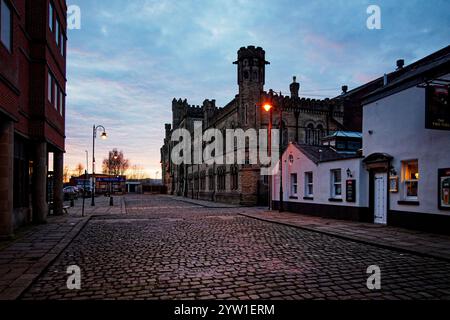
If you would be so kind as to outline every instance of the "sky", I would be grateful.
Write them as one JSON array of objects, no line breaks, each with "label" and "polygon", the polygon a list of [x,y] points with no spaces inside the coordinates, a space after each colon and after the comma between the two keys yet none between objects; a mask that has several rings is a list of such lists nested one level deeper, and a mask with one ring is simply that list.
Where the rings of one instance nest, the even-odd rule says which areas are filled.
[{"label": "sky", "polygon": [[[68,5],[77,5],[81,11],[81,28],[68,31],[66,126],[66,165],[73,170],[78,163],[86,164],[86,149],[92,159],[92,125],[104,125],[110,138],[96,141],[97,167],[113,147],[122,150],[131,163],[144,168],[148,177],[160,177],[160,148],[163,144],[165,123],[171,123],[171,103],[174,97],[185,99],[192,105],[201,105],[205,99],[216,99],[219,107],[225,106],[238,92],[235,61],[239,47],[251,45],[263,47],[271,64],[266,69],[266,88],[287,93],[294,74],[301,85],[301,96],[315,98],[333,97],[340,94],[342,85],[348,85],[351,89],[394,70],[398,59],[403,59],[409,64],[450,44],[450,0],[370,0],[336,0],[330,1],[312,0],[203,0],[199,1],[177,0],[67,0]],[[381,30],[368,30],[366,22],[369,16],[366,9],[373,4],[381,8]]]}]

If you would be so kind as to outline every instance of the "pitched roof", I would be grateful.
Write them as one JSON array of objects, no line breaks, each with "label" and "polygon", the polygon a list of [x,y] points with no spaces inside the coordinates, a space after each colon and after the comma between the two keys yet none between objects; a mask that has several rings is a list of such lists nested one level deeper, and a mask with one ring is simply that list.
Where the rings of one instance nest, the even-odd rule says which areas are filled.
[{"label": "pitched roof", "polygon": [[363,134],[359,132],[349,131],[337,131],[332,134],[328,136],[324,137],[324,139],[329,138],[337,137],[352,138],[363,138]]},{"label": "pitched roof", "polygon": [[323,162],[351,159],[361,158],[363,157],[356,153],[344,152],[346,153],[339,152],[328,146],[316,146],[294,143],[291,144],[294,146],[307,157],[312,161],[317,164]]}]

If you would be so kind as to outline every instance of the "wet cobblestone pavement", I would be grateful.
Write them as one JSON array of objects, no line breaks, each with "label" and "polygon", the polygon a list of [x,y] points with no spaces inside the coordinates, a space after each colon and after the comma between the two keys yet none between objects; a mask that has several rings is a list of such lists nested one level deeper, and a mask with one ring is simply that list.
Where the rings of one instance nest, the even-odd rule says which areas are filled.
[{"label": "wet cobblestone pavement", "polygon": [[[259,209],[247,208],[208,208],[162,196],[128,196],[126,200],[126,214],[107,214],[92,217],[81,232],[37,281],[22,295],[23,299],[245,299],[450,299],[450,262],[384,249],[317,233],[243,217],[239,213]],[[365,270],[372,265],[378,265],[381,269],[381,290],[371,292],[366,285],[368,275]],[[68,275],[66,271],[69,265],[78,265],[81,269],[81,290],[68,290],[66,286]]]}]

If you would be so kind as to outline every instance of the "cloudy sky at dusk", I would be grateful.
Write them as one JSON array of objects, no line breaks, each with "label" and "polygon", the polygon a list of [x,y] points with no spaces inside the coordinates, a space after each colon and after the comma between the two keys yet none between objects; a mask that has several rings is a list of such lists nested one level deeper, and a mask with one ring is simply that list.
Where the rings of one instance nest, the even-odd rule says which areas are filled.
[{"label": "cloudy sky at dusk", "polygon": [[[168,0],[113,0],[105,1],[83,0],[68,0],[68,4],[79,5],[82,15],[81,30],[70,30],[68,46],[67,148],[66,163],[72,169],[78,163],[85,163],[85,149],[91,156],[92,142],[92,124],[100,124],[106,127],[110,138],[106,141],[97,140],[96,149],[97,163],[106,156],[109,149],[116,148],[122,150],[132,163],[143,167],[152,178],[160,168],[159,150],[164,136],[164,123],[171,123],[171,102],[174,97],[188,99],[189,103],[199,105],[206,99],[216,99],[220,107],[229,102],[237,92],[236,69],[232,64],[240,47],[249,45],[262,46],[271,64],[267,69],[266,88],[286,92],[294,74],[301,83],[302,96],[318,98],[337,96],[343,84],[355,87],[395,69],[395,61],[402,57],[408,64],[449,44],[450,26],[450,0],[367,1],[310,1],[214,0],[192,1]],[[367,30],[367,7],[371,4],[380,5],[382,12],[382,30]]]}]

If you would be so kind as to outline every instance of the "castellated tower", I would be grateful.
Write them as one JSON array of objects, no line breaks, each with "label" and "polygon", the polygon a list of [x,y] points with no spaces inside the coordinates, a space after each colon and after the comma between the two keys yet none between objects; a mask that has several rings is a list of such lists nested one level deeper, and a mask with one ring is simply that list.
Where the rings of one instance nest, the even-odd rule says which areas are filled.
[{"label": "castellated tower", "polygon": [[265,51],[260,47],[249,46],[247,47],[242,47],[238,52],[238,59],[235,63],[238,67],[238,77],[239,93],[237,102],[238,106],[239,121],[240,127],[245,128],[254,127],[255,123],[259,123],[258,114],[256,106],[260,101],[260,96],[264,89],[265,79],[265,65],[271,64],[265,60]]}]

